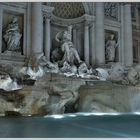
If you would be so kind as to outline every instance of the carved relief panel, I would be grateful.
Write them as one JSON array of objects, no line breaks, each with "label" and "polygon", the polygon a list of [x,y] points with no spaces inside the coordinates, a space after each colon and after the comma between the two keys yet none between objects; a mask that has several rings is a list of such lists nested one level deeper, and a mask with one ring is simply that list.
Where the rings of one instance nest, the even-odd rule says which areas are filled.
[{"label": "carved relief panel", "polygon": [[105,2],[104,5],[104,12],[105,16],[110,18],[113,19],[118,20],[118,4],[116,3],[109,2]]}]

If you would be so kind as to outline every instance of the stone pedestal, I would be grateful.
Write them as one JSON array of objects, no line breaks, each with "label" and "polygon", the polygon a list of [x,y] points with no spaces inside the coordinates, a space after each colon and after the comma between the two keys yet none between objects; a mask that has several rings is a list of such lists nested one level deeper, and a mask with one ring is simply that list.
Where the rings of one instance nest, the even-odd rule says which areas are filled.
[{"label": "stone pedestal", "polygon": [[4,55],[14,57],[20,57],[21,56],[21,52],[9,51],[8,50],[4,52]]}]

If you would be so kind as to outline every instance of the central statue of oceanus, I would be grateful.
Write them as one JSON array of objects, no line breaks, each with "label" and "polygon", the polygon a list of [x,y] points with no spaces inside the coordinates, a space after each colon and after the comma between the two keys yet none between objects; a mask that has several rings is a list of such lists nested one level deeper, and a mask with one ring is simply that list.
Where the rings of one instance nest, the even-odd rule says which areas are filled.
[{"label": "central statue of oceanus", "polygon": [[[72,41],[72,36],[71,34],[72,30],[72,26],[68,26],[68,29],[64,31],[58,32],[56,35],[55,39],[59,44],[60,42],[60,47],[55,49],[52,53],[52,61],[58,62],[59,66],[61,66],[65,63],[63,62],[66,62],[71,65],[76,65],[76,66],[82,62],[77,51],[74,47]],[[60,57],[56,57],[61,54],[62,54]]]}]

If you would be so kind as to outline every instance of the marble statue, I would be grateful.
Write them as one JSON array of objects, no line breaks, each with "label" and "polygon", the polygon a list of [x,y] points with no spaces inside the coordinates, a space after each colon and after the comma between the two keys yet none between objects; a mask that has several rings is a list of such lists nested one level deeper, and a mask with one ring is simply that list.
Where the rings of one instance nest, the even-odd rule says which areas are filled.
[{"label": "marble statue", "polygon": [[27,70],[26,71],[28,76],[29,74],[30,78],[30,79],[37,80],[38,78],[43,76],[44,74],[43,68],[40,66],[39,65],[35,57],[34,56],[30,58],[28,63]]},{"label": "marble statue", "polygon": [[37,57],[33,55],[33,56],[30,57],[27,61],[25,65],[25,66],[22,67],[19,71],[19,73],[25,75],[29,77],[27,79],[37,80],[38,78],[43,76],[44,74],[43,68],[40,66],[37,60]]},{"label": "marble statue", "polygon": [[84,73],[88,73],[88,68],[86,64],[86,63],[83,62],[83,64],[82,62],[78,68],[78,73],[79,75]]},{"label": "marble statue", "polygon": [[98,76],[100,80],[104,80],[104,81],[108,79],[109,75],[108,70],[106,69],[100,68],[97,68],[95,69],[96,73],[97,77]]},{"label": "marble statue", "polygon": [[134,86],[138,84],[139,82],[139,76],[140,78],[139,73],[139,71],[138,66],[132,67],[129,69],[125,71],[125,67],[124,67],[119,63],[115,63],[117,64],[113,64],[111,68],[111,70],[109,70],[109,75],[107,79],[108,80],[112,82],[118,83],[124,85],[130,85]]},{"label": "marble statue", "polygon": [[59,65],[62,66],[63,66],[63,63],[66,62],[70,64],[71,65],[76,65],[80,63],[81,62],[82,62],[80,59],[79,55],[76,49],[75,49],[71,40],[72,37],[71,32],[72,27],[70,26],[68,26],[68,30],[62,32],[58,32],[56,36],[56,41],[60,43],[60,46],[59,51],[61,51],[63,55],[61,60],[57,60]]},{"label": "marble statue", "polygon": [[14,16],[11,22],[11,24],[10,22],[6,29],[6,31],[4,31],[4,36],[3,37],[7,45],[7,50],[10,51],[20,51],[20,40],[22,35],[19,30],[19,26],[17,21],[17,17]]},{"label": "marble statue", "polygon": [[130,68],[127,74],[127,79],[129,83],[130,84],[134,86],[137,84],[138,84],[139,80],[139,75],[136,69],[134,68],[136,67],[132,68],[134,67]]},{"label": "marble statue", "polygon": [[70,66],[72,65],[68,64],[69,63],[65,61],[63,64],[63,67],[60,68],[60,72],[64,73],[68,73],[69,72],[70,73],[77,74],[77,67],[74,65]]},{"label": "marble statue", "polygon": [[59,68],[57,63],[53,63],[47,60],[46,56],[43,55],[43,54],[38,58],[38,62],[39,64],[43,69],[45,73],[49,72],[54,73],[58,73],[59,72]]},{"label": "marble statue", "polygon": [[126,80],[125,73],[125,68],[126,67],[122,66],[122,64],[118,62],[119,63],[116,63],[112,65],[110,70],[108,70],[109,75],[107,79],[108,80],[112,82],[123,84],[126,84],[124,85],[128,84],[128,81]]},{"label": "marble statue", "polygon": [[135,86],[138,85],[140,82],[140,65],[139,64],[135,66],[134,66],[129,69],[127,73],[126,78],[130,86],[131,85]]},{"label": "marble statue", "polygon": [[114,37],[115,37],[113,33],[112,35],[111,33],[110,38],[106,43],[105,46],[106,52],[105,50],[106,60],[109,62],[114,62],[115,58],[115,50],[118,45],[117,45],[115,40]]},{"label": "marble statue", "polygon": [[58,65],[57,63],[53,63],[47,60],[47,58],[45,57],[43,53],[37,53],[35,54],[29,58],[28,62],[27,62],[26,66],[21,68],[20,73],[25,74],[23,75],[28,75],[29,77],[29,79],[36,80],[41,77],[46,73],[50,72],[51,73],[58,73],[59,71]]}]

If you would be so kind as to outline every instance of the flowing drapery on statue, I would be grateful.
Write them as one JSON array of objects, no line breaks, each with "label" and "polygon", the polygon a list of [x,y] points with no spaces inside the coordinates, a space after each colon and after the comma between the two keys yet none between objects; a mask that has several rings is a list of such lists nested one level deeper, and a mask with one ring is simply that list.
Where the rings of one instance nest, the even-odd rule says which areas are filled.
[{"label": "flowing drapery on statue", "polygon": [[22,35],[21,35],[19,30],[19,26],[17,22],[17,18],[14,16],[11,22],[7,27],[5,33],[4,31],[4,36],[3,37],[7,45],[7,49],[5,50],[12,51],[20,51],[20,40]]},{"label": "flowing drapery on statue", "polygon": [[117,41],[113,38],[115,37],[114,34],[111,34],[110,37],[111,38],[107,41],[105,46],[106,50],[105,55],[106,53],[106,60],[109,62],[114,62],[115,58],[115,53],[116,47],[119,45],[115,42]]}]

